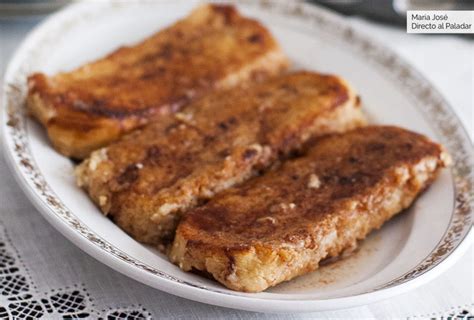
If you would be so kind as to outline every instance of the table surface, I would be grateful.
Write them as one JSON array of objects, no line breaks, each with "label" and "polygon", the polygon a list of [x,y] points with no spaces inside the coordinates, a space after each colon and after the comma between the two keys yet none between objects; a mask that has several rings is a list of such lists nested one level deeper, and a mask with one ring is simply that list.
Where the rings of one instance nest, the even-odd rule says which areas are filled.
[{"label": "table surface", "polygon": [[[431,282],[415,290],[384,301],[351,309],[307,314],[261,314],[211,306],[179,298],[148,287],[126,277],[99,263],[69,242],[46,222],[30,203],[17,185],[4,160],[0,157],[0,303],[0,317],[17,312],[21,315],[27,314],[34,317],[59,318],[66,314],[112,319],[124,318],[135,319],[147,318],[176,319],[224,318],[229,319],[266,319],[401,318],[411,318],[473,314],[473,247],[450,269]],[[392,48],[423,73],[449,101],[473,139],[474,81],[474,41],[466,38],[441,35],[434,36],[408,35],[401,29],[379,25],[356,18],[347,18],[353,25]],[[7,62],[23,38],[42,18],[37,17],[0,20],[0,74],[3,75]],[[20,297],[20,301],[13,301],[12,297]]]}]

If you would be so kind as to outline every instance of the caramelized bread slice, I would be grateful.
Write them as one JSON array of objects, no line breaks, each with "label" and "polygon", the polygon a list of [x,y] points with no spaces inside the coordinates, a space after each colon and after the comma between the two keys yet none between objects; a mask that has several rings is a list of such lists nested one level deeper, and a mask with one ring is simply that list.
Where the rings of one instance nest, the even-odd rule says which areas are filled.
[{"label": "caramelized bread slice", "polygon": [[76,169],[78,183],[88,191],[92,199],[121,227],[139,241],[158,244],[162,238],[172,236],[181,212],[196,205],[202,200],[210,198],[217,192],[226,189],[251,177],[259,170],[267,168],[278,159],[298,150],[303,142],[313,135],[321,135],[329,132],[342,131],[361,125],[364,120],[356,96],[349,86],[338,77],[306,72],[300,72],[280,76],[260,84],[219,91],[206,96],[188,106],[181,112],[163,119],[133,133],[106,148],[96,151]]},{"label": "caramelized bread slice", "polygon": [[129,47],[123,47],[102,59],[88,64],[73,71],[49,77],[40,73],[31,75],[28,79],[29,91],[27,101],[29,112],[44,125],[55,148],[64,155],[83,159],[92,151],[108,144],[127,132],[179,109],[190,101],[216,88],[230,87],[249,80],[256,80],[279,73],[287,67],[287,59],[267,29],[257,21],[241,16],[232,5],[203,5],[192,12],[188,17],[157,33],[139,44]]},{"label": "caramelized bread slice", "polygon": [[175,239],[170,252],[170,259],[184,270],[198,269],[207,272],[224,285],[236,291],[259,292],[277,284],[317,269],[321,259],[338,256],[345,249],[352,248],[372,230],[380,227],[388,219],[410,205],[421,191],[428,187],[442,167],[446,166],[449,158],[443,151],[441,146],[418,134],[394,127],[381,127],[374,126],[357,129],[345,134],[337,134],[319,139],[304,157],[286,162],[282,167],[219,194],[202,207],[192,210],[184,216],[177,229]]}]

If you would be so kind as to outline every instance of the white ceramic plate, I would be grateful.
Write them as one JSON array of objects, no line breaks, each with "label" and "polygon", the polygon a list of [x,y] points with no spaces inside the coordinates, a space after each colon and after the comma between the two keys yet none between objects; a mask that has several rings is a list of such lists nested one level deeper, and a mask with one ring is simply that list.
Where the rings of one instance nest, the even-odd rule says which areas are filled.
[{"label": "white ceramic plate", "polygon": [[472,220],[472,184],[474,163],[471,144],[459,121],[439,93],[414,70],[393,53],[354,30],[339,17],[316,7],[302,3],[262,1],[239,1],[239,7],[246,14],[256,17],[269,27],[297,67],[339,74],[348,79],[361,94],[366,111],[374,122],[399,125],[425,134],[445,144],[455,161],[454,167],[444,172],[429,190],[408,210],[385,225],[383,229],[372,234],[362,245],[358,253],[347,259],[259,294],[248,294],[231,291],[210,280],[182,271],[153,249],[137,243],[101,214],[84,193],[76,187],[72,175],[73,163],[53,150],[40,126],[24,115],[25,79],[33,70],[51,73],[71,69],[107,53],[121,45],[134,43],[187,14],[195,4],[188,1],[141,1],[131,4],[102,2],[98,4],[84,3],[74,5],[53,16],[31,33],[16,53],[7,70],[3,98],[3,119],[2,124],[5,152],[22,188],[48,221],[78,246],[105,264],[143,283],[179,296],[211,304],[248,310],[272,312],[293,312],[341,308],[364,304],[403,292],[430,280],[453,263],[467,246]]}]

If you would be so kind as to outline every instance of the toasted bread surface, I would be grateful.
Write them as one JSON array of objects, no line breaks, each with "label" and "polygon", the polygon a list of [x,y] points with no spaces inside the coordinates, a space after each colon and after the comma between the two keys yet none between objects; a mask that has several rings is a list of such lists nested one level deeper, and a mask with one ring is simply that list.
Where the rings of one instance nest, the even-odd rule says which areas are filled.
[{"label": "toasted bread surface", "polygon": [[179,110],[182,106],[214,89],[230,87],[242,82],[258,80],[279,73],[287,67],[288,61],[267,29],[258,22],[240,15],[233,6],[210,4],[198,7],[188,17],[157,33],[137,45],[121,48],[103,58],[72,71],[49,77],[41,73],[32,74],[28,79],[29,89],[27,103],[30,113],[46,127],[50,139],[57,150],[65,155],[80,159],[88,156],[90,152],[104,146],[130,131],[162,116]]},{"label": "toasted bread surface", "polygon": [[348,133],[331,135],[317,140],[304,157],[284,163],[282,167],[250,180],[240,186],[230,188],[216,196],[203,206],[189,211],[179,224],[169,258],[186,271],[194,269],[210,273],[214,278],[231,289],[250,292],[259,292],[277,284],[316,269],[322,259],[339,255],[346,249],[352,248],[372,230],[381,226],[385,221],[411,204],[419,193],[429,185],[441,168],[448,164],[448,158],[441,146],[418,134],[394,127],[373,126],[357,129]]},{"label": "toasted bread surface", "polygon": [[342,131],[362,125],[364,121],[355,92],[339,77],[308,72],[298,72],[279,76],[259,84],[218,91],[204,97],[186,107],[181,112],[171,115],[134,132],[108,147],[96,151],[78,167],[76,172],[79,185],[85,188],[104,213],[108,214],[114,221],[137,240],[153,244],[161,243],[162,239],[172,237],[181,213],[207,199],[211,198],[215,193],[242,182],[281,159],[300,149],[302,144],[311,137],[333,132]]}]

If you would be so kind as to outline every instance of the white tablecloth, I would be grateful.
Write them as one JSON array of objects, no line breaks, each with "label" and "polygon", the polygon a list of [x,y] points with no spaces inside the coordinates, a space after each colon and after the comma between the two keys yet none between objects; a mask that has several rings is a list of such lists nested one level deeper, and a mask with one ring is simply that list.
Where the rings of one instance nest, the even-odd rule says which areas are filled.
[{"label": "white tablecloth", "polygon": [[[59,318],[65,315],[100,317],[111,319],[123,318],[138,319],[147,317],[165,319],[199,319],[203,318],[242,319],[272,319],[397,318],[428,318],[432,317],[473,315],[473,247],[453,267],[433,281],[415,290],[385,301],[350,309],[319,313],[280,315],[255,313],[210,306],[176,297],[153,289],[127,278],[93,259],[72,244],[49,225],[29,202],[15,182],[4,160],[0,159],[0,317],[13,314]],[[350,22],[391,47],[424,73],[445,96],[452,105],[473,138],[474,80],[474,40],[455,36],[433,36],[407,35],[404,30],[382,26],[351,17]],[[2,75],[9,57],[25,35],[40,19],[31,19],[0,20],[0,71]]]}]

